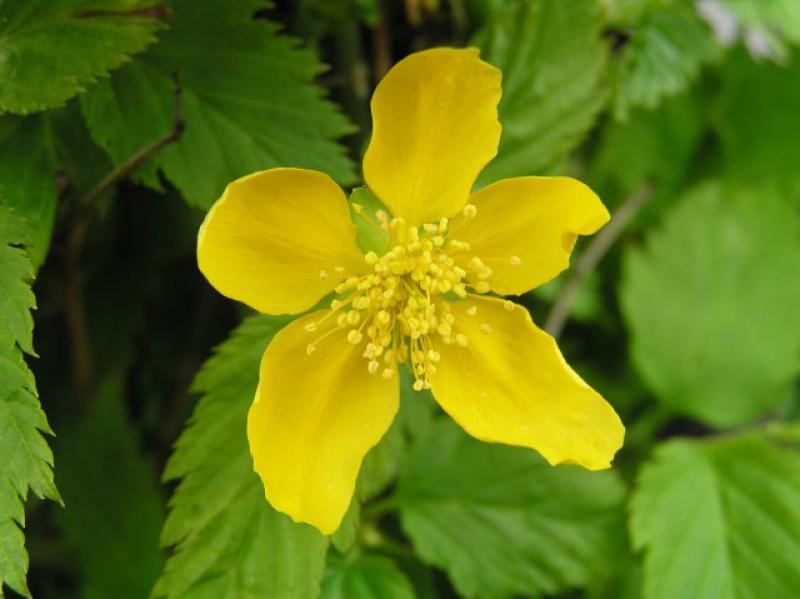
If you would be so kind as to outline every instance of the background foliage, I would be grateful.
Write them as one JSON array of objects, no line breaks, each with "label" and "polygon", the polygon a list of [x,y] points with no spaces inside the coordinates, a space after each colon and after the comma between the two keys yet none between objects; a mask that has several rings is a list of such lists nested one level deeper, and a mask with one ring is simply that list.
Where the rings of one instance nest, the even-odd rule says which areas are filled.
[{"label": "background foliage", "polygon": [[[800,4],[795,0],[397,0],[288,1],[2,0],[0,15],[0,597],[361,599],[560,597],[595,599],[788,598],[800,590],[800,170]],[[204,214],[228,180],[276,165],[317,167],[348,188],[360,184],[359,162],[369,134],[370,91],[392,63],[410,52],[438,45],[479,46],[483,57],[503,69],[502,145],[478,185],[509,176],[558,173],[580,177],[598,191],[617,218],[604,242],[584,241],[576,249],[575,269],[518,301],[555,334],[570,362],[617,407],[629,431],[612,471],[592,473],[569,466],[551,468],[529,450],[477,443],[442,416],[429,395],[403,388],[401,413],[383,441],[367,457],[346,522],[330,539],[271,510],[252,467],[243,428],[262,350],[287,319],[252,315],[212,291],[195,269],[195,234]],[[563,331],[556,313],[569,315]]]}]

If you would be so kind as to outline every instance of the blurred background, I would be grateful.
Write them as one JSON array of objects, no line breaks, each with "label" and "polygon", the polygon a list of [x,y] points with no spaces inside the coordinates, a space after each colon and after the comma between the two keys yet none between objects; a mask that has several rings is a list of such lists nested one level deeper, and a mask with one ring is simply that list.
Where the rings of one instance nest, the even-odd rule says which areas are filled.
[{"label": "blurred background", "polygon": [[[0,457],[0,585],[8,598],[265,598],[385,599],[477,597],[654,598],[800,597],[800,53],[800,3],[796,0],[285,0],[4,0],[0,5]],[[599,235],[579,241],[569,272],[518,299],[558,341],[569,363],[616,407],[627,427],[626,443],[611,472],[591,473],[567,466],[550,468],[529,451],[475,443],[442,418],[430,397],[404,389],[402,413],[386,438],[367,458],[355,502],[342,528],[330,541],[270,510],[251,467],[243,428],[262,350],[285,319],[258,318],[214,292],[195,267],[195,235],[205,213],[229,180],[276,165],[328,171],[347,191],[361,184],[360,160],[370,134],[369,97],[390,65],[413,51],[438,46],[474,46],[503,72],[501,149],[477,183],[530,174],[571,175],[590,184],[615,217]]]}]

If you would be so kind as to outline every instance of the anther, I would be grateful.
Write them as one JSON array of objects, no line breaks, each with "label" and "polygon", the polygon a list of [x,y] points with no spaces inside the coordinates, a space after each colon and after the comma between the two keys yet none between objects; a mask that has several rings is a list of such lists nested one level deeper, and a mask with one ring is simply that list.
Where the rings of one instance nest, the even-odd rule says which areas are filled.
[{"label": "anther", "polygon": [[341,274],[345,272],[346,272],[346,268],[342,266],[337,266],[333,268],[335,272]]},{"label": "anther", "polygon": [[488,293],[490,289],[490,286],[488,282],[484,280],[480,280],[473,285],[475,291],[480,294]]},{"label": "anther", "polygon": [[365,253],[364,259],[366,263],[370,265],[374,265],[378,262],[379,258],[375,252],[371,251],[366,254]]},{"label": "anther", "polygon": [[326,270],[321,270],[319,274],[320,279],[324,279],[328,277],[329,276]]},{"label": "anther", "polygon": [[422,380],[416,380],[413,384],[412,386],[415,391],[420,391],[424,388],[424,384]]},{"label": "anther", "polygon": [[520,257],[515,255],[516,256],[511,256],[509,261],[512,266],[516,266],[520,265],[522,261]]},{"label": "anther", "polygon": [[514,302],[510,301],[511,300],[506,300],[503,305],[505,310],[510,312],[514,310],[515,306]]},{"label": "anther", "polygon": [[307,355],[309,355],[315,351],[316,347],[313,343],[311,343],[307,345],[306,349]]},{"label": "anther", "polygon": [[477,214],[477,207],[473,204],[466,204],[463,209],[463,214],[468,218],[474,218]]},{"label": "anther", "polygon": [[466,311],[469,316],[475,316],[477,312],[477,306],[470,306]]},{"label": "anther", "polygon": [[380,366],[379,362],[375,360],[371,360],[368,364],[368,372],[371,374],[375,374],[378,370]]},{"label": "anther", "polygon": [[480,331],[485,335],[489,335],[491,332],[491,328],[489,324],[484,323],[480,325]]},{"label": "anther", "polygon": [[304,329],[308,332],[313,332],[317,330],[317,324],[313,322],[312,322],[305,324]]},{"label": "anther", "polygon": [[359,204],[353,203],[352,202],[351,206],[353,210],[356,214],[361,214],[363,210],[363,206]]},{"label": "anther", "polygon": [[355,329],[351,329],[347,336],[347,341],[353,345],[357,345],[361,341],[363,337],[362,333]]},{"label": "anther", "polygon": [[392,378],[394,371],[393,369],[387,368],[382,371],[382,378],[388,380]]},{"label": "anther", "polygon": [[468,339],[466,335],[462,334],[457,334],[456,337],[456,343],[460,346],[465,348],[468,344]]}]

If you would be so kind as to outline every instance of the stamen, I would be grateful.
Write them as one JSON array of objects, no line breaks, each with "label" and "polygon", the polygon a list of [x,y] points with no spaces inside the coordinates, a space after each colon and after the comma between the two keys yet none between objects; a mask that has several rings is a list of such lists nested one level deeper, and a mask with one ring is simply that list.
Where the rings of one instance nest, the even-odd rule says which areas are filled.
[{"label": "stamen", "polygon": [[464,206],[463,211],[464,216],[468,218],[474,218],[477,214],[477,207],[473,204],[468,204]]},{"label": "stamen", "polygon": [[514,302],[510,301],[511,300],[506,300],[503,305],[505,310],[510,312],[514,310],[515,306]]},{"label": "stamen", "polygon": [[304,329],[308,332],[315,332],[317,329],[317,323],[313,322],[312,322],[305,324]]},{"label": "stamen", "polygon": [[512,266],[516,266],[521,265],[522,261],[520,257],[515,255],[516,256],[511,256],[509,261]]},{"label": "stamen", "polygon": [[469,316],[475,316],[477,312],[477,307],[475,306],[471,306],[466,311]]},{"label": "stamen", "polygon": [[480,325],[480,331],[485,335],[489,335],[491,332],[491,328],[489,324],[484,323]]},{"label": "stamen", "polygon": [[328,277],[329,276],[326,270],[321,270],[319,274],[320,279],[324,279]]},{"label": "stamen", "polygon": [[353,345],[357,345],[362,340],[363,336],[361,332],[353,328],[347,335],[347,341]]}]

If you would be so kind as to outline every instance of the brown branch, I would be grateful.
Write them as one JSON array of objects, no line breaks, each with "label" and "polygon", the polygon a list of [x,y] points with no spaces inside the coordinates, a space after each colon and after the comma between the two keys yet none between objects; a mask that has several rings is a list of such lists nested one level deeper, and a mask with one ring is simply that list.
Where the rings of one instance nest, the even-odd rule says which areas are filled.
[{"label": "brown branch", "polygon": [[614,214],[610,222],[598,234],[593,237],[573,266],[571,266],[569,278],[561,289],[546,319],[544,330],[554,337],[558,337],[562,331],[567,319],[574,300],[586,279],[605,255],[633,218],[652,195],[652,186],[648,183],[624,201]]},{"label": "brown branch", "polygon": [[65,311],[70,343],[70,350],[73,369],[73,378],[84,405],[88,404],[94,387],[94,362],[86,320],[83,300],[80,261],[81,254],[96,206],[105,192],[127,177],[138,167],[166,146],[179,140],[184,130],[184,123],[181,112],[181,88],[177,73],[173,75],[175,86],[175,107],[173,128],[169,133],[138,151],[122,164],[99,181],[78,203],[78,215],[67,240],[64,267],[64,293]]}]

